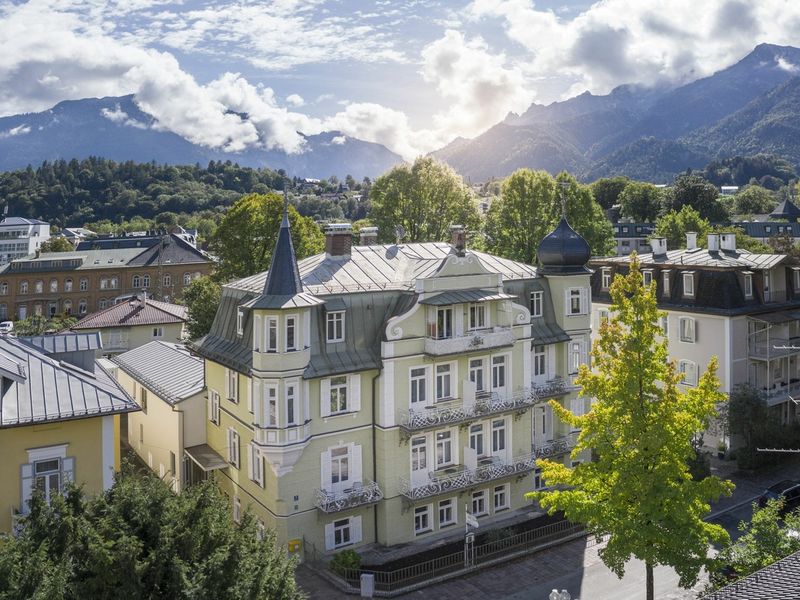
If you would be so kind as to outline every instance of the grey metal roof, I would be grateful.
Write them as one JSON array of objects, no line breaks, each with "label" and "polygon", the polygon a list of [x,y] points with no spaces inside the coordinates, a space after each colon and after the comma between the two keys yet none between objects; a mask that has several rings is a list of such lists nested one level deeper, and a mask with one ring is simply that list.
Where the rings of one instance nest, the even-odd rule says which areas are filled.
[{"label": "grey metal roof", "polygon": [[778,561],[708,595],[704,596],[702,600],[798,600],[800,596],[800,551]]},{"label": "grey metal roof", "polygon": [[[738,269],[742,268],[763,269],[769,269],[783,262],[788,256],[783,254],[761,254],[751,253],[745,250],[727,251],[728,250],[712,251],[702,248],[691,250],[681,249],[668,251],[665,255],[655,255],[651,253],[639,255],[639,260],[642,265],[665,266],[672,266],[677,268],[688,267],[700,267],[720,269]],[[595,266],[611,263],[630,263],[630,256],[594,259],[589,263]]]},{"label": "grey metal roof", "polygon": [[426,304],[438,306],[473,302],[508,299],[513,299],[515,296],[494,291],[484,290],[459,290],[439,293],[421,300],[419,304]]},{"label": "grey metal roof", "polygon": [[20,373],[24,373],[24,381],[12,380],[0,399],[0,428],[50,422],[136,411],[139,407],[116,382],[98,365],[94,372],[83,370],[63,361],[55,360],[34,347],[12,337],[2,336],[0,340],[0,353],[6,366],[16,365]]},{"label": "grey metal roof", "polygon": [[800,215],[800,210],[790,199],[786,199],[778,204],[769,216],[773,218],[783,218],[792,221],[796,221]]},{"label": "grey metal roof", "polygon": [[772,236],[785,234],[794,237],[800,237],[800,223],[765,221],[752,221],[748,222],[735,222],[730,225],[741,229],[748,235],[758,238],[768,238]]},{"label": "grey metal roof", "polygon": [[153,341],[111,358],[111,360],[134,379],[169,403],[174,404],[201,392],[204,388],[204,365],[202,359],[191,354],[184,345],[168,343],[161,341]]},{"label": "grey metal roof", "polygon": [[185,453],[205,472],[228,467],[229,463],[210,446],[206,444],[195,445],[184,449]]},{"label": "grey metal roof", "polygon": [[568,341],[572,338],[557,324],[553,322],[547,322],[543,319],[538,318],[532,320],[531,324],[532,336],[532,346],[541,345],[548,345]]},{"label": "grey metal roof", "polygon": [[323,301],[310,294],[301,292],[301,293],[290,295],[263,295],[255,298],[242,306],[246,308],[255,309],[273,309],[296,308],[314,306],[323,304]]},{"label": "grey metal roof", "polygon": [[291,231],[288,217],[286,201],[284,207],[282,221],[274,250],[272,255],[270,268],[263,292],[264,296],[293,296],[304,291],[298,270],[296,257],[291,236]]},{"label": "grey metal roof", "polygon": [[95,351],[102,348],[102,341],[99,332],[94,332],[90,333],[63,333],[56,335],[51,335],[29,336],[18,338],[23,342],[33,346],[47,354],[57,354],[70,352],[87,351]]}]

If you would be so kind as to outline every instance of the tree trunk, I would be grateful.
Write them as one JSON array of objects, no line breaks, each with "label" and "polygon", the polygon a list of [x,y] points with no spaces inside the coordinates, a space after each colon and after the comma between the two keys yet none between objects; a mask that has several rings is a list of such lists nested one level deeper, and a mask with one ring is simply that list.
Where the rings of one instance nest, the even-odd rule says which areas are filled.
[{"label": "tree trunk", "polygon": [[653,567],[650,563],[646,563],[646,596],[647,600],[654,600],[654,578]]}]

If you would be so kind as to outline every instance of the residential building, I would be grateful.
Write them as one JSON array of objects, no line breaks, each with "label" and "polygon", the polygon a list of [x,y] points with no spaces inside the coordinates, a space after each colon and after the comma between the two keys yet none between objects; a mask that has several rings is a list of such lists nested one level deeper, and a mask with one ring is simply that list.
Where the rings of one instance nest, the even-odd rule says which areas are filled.
[{"label": "residential building", "polygon": [[181,305],[162,302],[148,298],[146,293],[140,293],[125,300],[121,300],[105,309],[87,316],[71,327],[71,331],[86,332],[98,332],[102,337],[102,355],[112,355],[131,350],[155,340],[173,343],[183,343],[185,335],[185,326],[188,319],[187,308]]},{"label": "residential building", "polygon": [[27,340],[0,335],[0,372],[3,382],[0,404],[0,443],[3,459],[0,463],[0,476],[4,482],[0,489],[0,532],[10,532],[18,515],[27,513],[33,490],[40,490],[47,501],[70,481],[81,485],[88,494],[101,493],[112,485],[115,472],[119,470],[119,415],[139,409],[134,402],[94,360],[95,349],[99,342],[98,336],[67,334]]},{"label": "residential building", "polygon": [[247,507],[293,551],[328,552],[373,542],[388,546],[460,534],[469,511],[486,527],[535,508],[523,493],[543,487],[535,460],[542,455],[567,462],[577,434],[555,416],[546,400],[554,398],[581,415],[588,407],[588,400],[576,396],[573,380],[580,364],[587,363],[590,338],[589,245],[563,221],[539,246],[540,268],[466,249],[464,228],[453,227],[453,243],[420,243],[354,246],[349,225],[328,226],[325,252],[296,262],[287,219],[285,213],[269,271],[226,284],[211,332],[193,347],[204,358],[208,401],[207,444],[227,459],[228,466],[214,471],[215,479],[231,500],[235,520]]},{"label": "residential building", "polygon": [[720,187],[720,196],[726,197],[735,196],[739,190],[739,186],[731,185],[724,185]]},{"label": "residential building", "polygon": [[[198,460],[212,452],[206,445],[206,407],[203,360],[189,353],[185,346],[161,341],[152,341],[144,345],[115,356],[111,359],[117,366],[117,377],[120,384],[138,404],[142,411],[129,414],[127,421],[127,442],[141,459],[177,492],[189,484],[205,477],[205,470],[190,459]],[[217,455],[219,466],[227,465],[223,458]]]},{"label": "residential building", "polygon": [[[800,268],[785,254],[756,254],[737,249],[735,233],[709,234],[707,248],[697,248],[696,234],[688,233],[686,249],[667,250],[665,238],[652,238],[653,252],[640,256],[643,283],[655,283],[659,308],[665,312],[662,325],[669,343],[670,356],[678,365],[686,389],[693,387],[713,356],[718,357],[720,389],[727,394],[738,384],[748,383],[763,392],[769,405],[787,422],[796,418],[797,410],[793,398],[800,390]],[[594,331],[609,314],[609,289],[614,277],[629,272],[630,257],[592,259],[592,307]],[[714,444],[714,438],[706,435],[706,444]]]},{"label": "residential building", "polygon": [[42,243],[50,238],[50,226],[47,222],[19,217],[8,217],[0,221],[0,265],[5,264],[13,260],[35,253],[40,247]]},{"label": "residential building", "polygon": [[213,265],[210,257],[177,237],[169,234],[150,241],[119,238],[117,246],[106,246],[110,242],[106,239],[93,248],[95,242],[81,242],[74,252],[38,253],[12,261],[0,268],[0,320],[10,318],[22,319],[35,314],[46,316],[60,314],[83,316],[91,312],[104,309],[119,301],[144,290],[159,300],[167,301],[177,299],[194,278],[210,273]]},{"label": "residential building", "polygon": [[800,223],[794,222],[758,221],[731,222],[731,226],[742,229],[746,235],[750,236],[765,244],[769,244],[771,238],[780,237],[791,237],[794,243],[800,242]]},{"label": "residential building", "polygon": [[617,256],[626,256],[634,251],[641,255],[650,252],[649,239],[654,232],[655,228],[654,224],[644,223],[638,223],[631,221],[620,220],[613,225]]},{"label": "residential building", "polygon": [[800,595],[800,552],[796,552],[777,561],[702,597],[701,600],[796,600]]},{"label": "residential building", "polygon": [[97,234],[89,229],[77,227],[79,228],[63,228],[60,234],[69,241],[73,246],[77,246],[81,242],[89,238],[95,237]]},{"label": "residential building", "polygon": [[776,219],[785,220],[791,223],[797,223],[800,216],[800,210],[789,198],[779,203],[770,215],[770,219]]}]

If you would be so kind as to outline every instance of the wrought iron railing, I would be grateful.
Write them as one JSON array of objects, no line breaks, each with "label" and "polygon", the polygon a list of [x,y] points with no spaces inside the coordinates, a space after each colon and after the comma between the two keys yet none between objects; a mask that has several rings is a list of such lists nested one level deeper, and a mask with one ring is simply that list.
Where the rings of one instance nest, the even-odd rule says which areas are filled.
[{"label": "wrought iron railing", "polygon": [[380,501],[383,497],[383,493],[376,482],[368,481],[357,482],[350,488],[346,489],[341,492],[332,492],[322,489],[316,490],[316,498],[315,503],[318,508],[326,513],[333,513],[360,506],[372,504]]},{"label": "wrought iron railing", "polygon": [[447,355],[512,345],[515,340],[513,332],[510,327],[496,327],[492,329],[469,331],[462,335],[439,338],[429,337],[425,339],[425,353],[431,355]]},{"label": "wrought iron railing", "polygon": [[569,435],[551,440],[546,441],[540,444],[534,444],[534,452],[535,458],[545,458],[558,456],[566,454],[572,450],[575,446],[577,441],[577,432]]}]

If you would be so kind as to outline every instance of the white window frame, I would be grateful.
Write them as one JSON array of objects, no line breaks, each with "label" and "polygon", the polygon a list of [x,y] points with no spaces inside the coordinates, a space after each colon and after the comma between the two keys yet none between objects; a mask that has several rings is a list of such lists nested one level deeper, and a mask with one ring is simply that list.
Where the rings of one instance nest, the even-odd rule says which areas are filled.
[{"label": "white window frame", "polygon": [[248,444],[248,475],[250,480],[256,483],[263,488],[264,486],[264,461],[257,446],[252,442]]},{"label": "white window frame", "polygon": [[682,377],[680,382],[685,385],[693,387],[697,385],[698,381],[697,364],[693,361],[683,359],[679,361],[678,367]]},{"label": "white window frame", "polygon": [[451,429],[434,432],[435,467],[437,470],[443,468],[456,464],[455,442],[457,444],[458,436],[457,432],[455,435]]},{"label": "white window frame", "polygon": [[697,336],[696,321],[693,317],[688,317],[684,316],[679,318],[679,340],[684,343],[696,343]]},{"label": "white window frame", "polygon": [[509,355],[504,354],[502,355],[496,355],[491,357],[491,387],[493,390],[498,389],[502,390],[507,389],[509,382],[510,369],[509,368]]},{"label": "white window frame", "polygon": [[[743,275],[743,281],[744,295],[746,299],[753,299],[753,278],[752,273],[746,272]],[[794,269],[793,275],[795,282],[795,290],[799,289],[798,288],[797,283],[800,276],[800,271]]]},{"label": "white window frame", "polygon": [[415,507],[413,516],[414,530],[414,535],[421,535],[433,531],[432,514],[432,504],[416,507]]},{"label": "white window frame", "polygon": [[486,456],[487,445],[485,435],[484,423],[476,423],[470,425],[468,430],[469,440],[469,447],[476,451],[477,456],[480,457]]},{"label": "white window frame", "polygon": [[455,499],[450,498],[438,502],[438,517],[439,521],[438,524],[440,529],[456,524],[457,522],[456,506]]},{"label": "white window frame", "polygon": [[471,494],[471,502],[470,504],[471,514],[476,517],[484,516],[488,514],[487,491],[486,489],[476,491]]},{"label": "white window frame", "polygon": [[600,308],[598,311],[598,326],[602,326],[604,323],[608,323],[610,320],[610,311],[604,308]]},{"label": "white window frame", "polygon": [[161,326],[157,326],[153,327],[153,338],[155,339],[159,339],[164,337],[164,328]]},{"label": "white window frame", "polygon": [[[330,410],[329,414],[333,415],[345,413],[349,412],[349,400],[348,379],[346,375],[341,375],[330,378],[330,385],[328,399]],[[336,410],[334,410],[334,401],[336,404]]]},{"label": "white window frame", "polygon": [[428,404],[428,397],[429,367],[426,366],[409,368],[409,403],[412,408],[424,406]]},{"label": "white window frame", "polygon": [[505,417],[491,420],[491,448],[493,456],[505,455],[507,450],[509,447],[509,428]]},{"label": "white window frame", "polygon": [[476,387],[476,392],[482,392],[486,391],[487,387],[486,367],[487,359],[486,357],[475,357],[468,360],[468,377],[469,381],[474,383]]},{"label": "white window frame", "polygon": [[586,364],[586,343],[584,339],[572,339],[569,343],[568,350],[569,354],[568,359],[569,374],[574,375],[578,374],[581,365]]},{"label": "white window frame", "polygon": [[233,426],[228,429],[228,463],[237,469],[240,469],[240,436],[238,432]]},{"label": "white window frame", "polygon": [[264,336],[264,351],[267,353],[277,353],[278,351],[279,338],[278,329],[278,316],[266,316],[264,319],[264,325],[265,331]]},{"label": "white window frame", "polygon": [[220,395],[214,390],[209,390],[209,420],[213,423],[218,426],[220,425]]},{"label": "white window frame", "polygon": [[535,291],[530,293],[530,310],[532,318],[542,317],[543,315],[544,291]]},{"label": "white window frame", "polygon": [[[502,485],[494,486],[493,491],[493,509],[494,513],[510,509],[510,484],[507,483]],[[502,500],[502,502],[498,501],[499,496]]]},{"label": "white window frame", "polygon": [[[795,293],[800,292],[800,268],[796,267],[792,269],[793,286]],[[752,275],[751,278],[752,281]],[[752,289],[752,283],[751,286]],[[752,298],[752,292],[751,295]]]},{"label": "white window frame", "polygon": [[[565,309],[566,316],[582,316],[587,314],[588,306],[588,298],[587,289],[582,287],[575,287],[566,289],[566,305]],[[572,304],[577,299],[577,305]],[[573,309],[577,306],[577,311]]]},{"label": "white window frame", "polygon": [[666,313],[665,315],[661,316],[659,320],[659,324],[663,332],[663,336],[668,338],[669,334],[669,317]]},{"label": "white window frame", "polygon": [[337,519],[332,523],[333,531],[333,547],[337,549],[349,546],[355,543],[353,533],[353,524],[350,517],[343,519]]},{"label": "white window frame", "polygon": [[264,413],[263,424],[267,427],[277,427],[279,422],[279,418],[278,395],[279,387],[277,383],[265,382],[263,385],[263,409]]},{"label": "white window frame", "polygon": [[232,518],[235,523],[240,524],[242,515],[241,504],[240,498],[238,494],[233,496],[232,505]]},{"label": "white window frame", "polygon": [[534,378],[545,378],[547,375],[547,358],[548,350],[546,345],[533,345],[533,364],[532,366]]},{"label": "white window frame", "polygon": [[287,426],[295,426],[299,424],[299,405],[298,398],[299,382],[295,380],[284,382],[284,388],[286,419]]},{"label": "white window frame", "polygon": [[669,271],[662,271],[662,295],[668,298],[671,294],[670,283],[670,275]]},{"label": "white window frame", "polygon": [[239,307],[237,309],[237,336],[242,337],[244,330],[244,312],[243,308]]},{"label": "white window frame", "polygon": [[533,472],[533,490],[540,490],[546,487],[542,478],[541,468],[536,467]]},{"label": "white window frame", "polygon": [[[294,352],[298,350],[298,324],[299,320],[298,315],[287,315],[285,319],[284,328],[284,336],[285,352]],[[291,344],[290,341],[290,337],[289,332],[291,328],[292,333],[291,338]]]},{"label": "white window frame", "polygon": [[602,268],[601,273],[601,289],[606,290],[610,289],[612,281],[612,272],[610,268]]},{"label": "white window frame", "polygon": [[434,397],[436,402],[445,401],[454,398],[454,367],[453,363],[444,363],[435,365],[435,369],[434,384],[435,384]]},{"label": "white window frame", "polygon": [[339,311],[330,311],[326,312],[326,343],[334,343],[343,342],[345,338],[345,310]]},{"label": "white window frame", "polygon": [[238,372],[232,369],[225,368],[226,386],[226,395],[228,400],[238,405],[239,401],[238,389],[239,391],[238,380]]},{"label": "white window frame", "polygon": [[434,324],[435,333],[433,337],[436,339],[449,339],[455,336],[455,318],[453,306],[436,306],[434,312],[435,319]]},{"label": "white window frame", "polygon": [[488,309],[486,303],[471,303],[468,307],[468,323],[470,331],[485,329],[489,326]]},{"label": "white window frame", "polygon": [[653,283],[653,270],[649,269],[644,269],[646,270],[642,270],[643,285],[648,286]]},{"label": "white window frame", "polygon": [[694,280],[694,272],[686,272],[682,274],[683,291],[683,295],[687,297],[695,297]]}]

